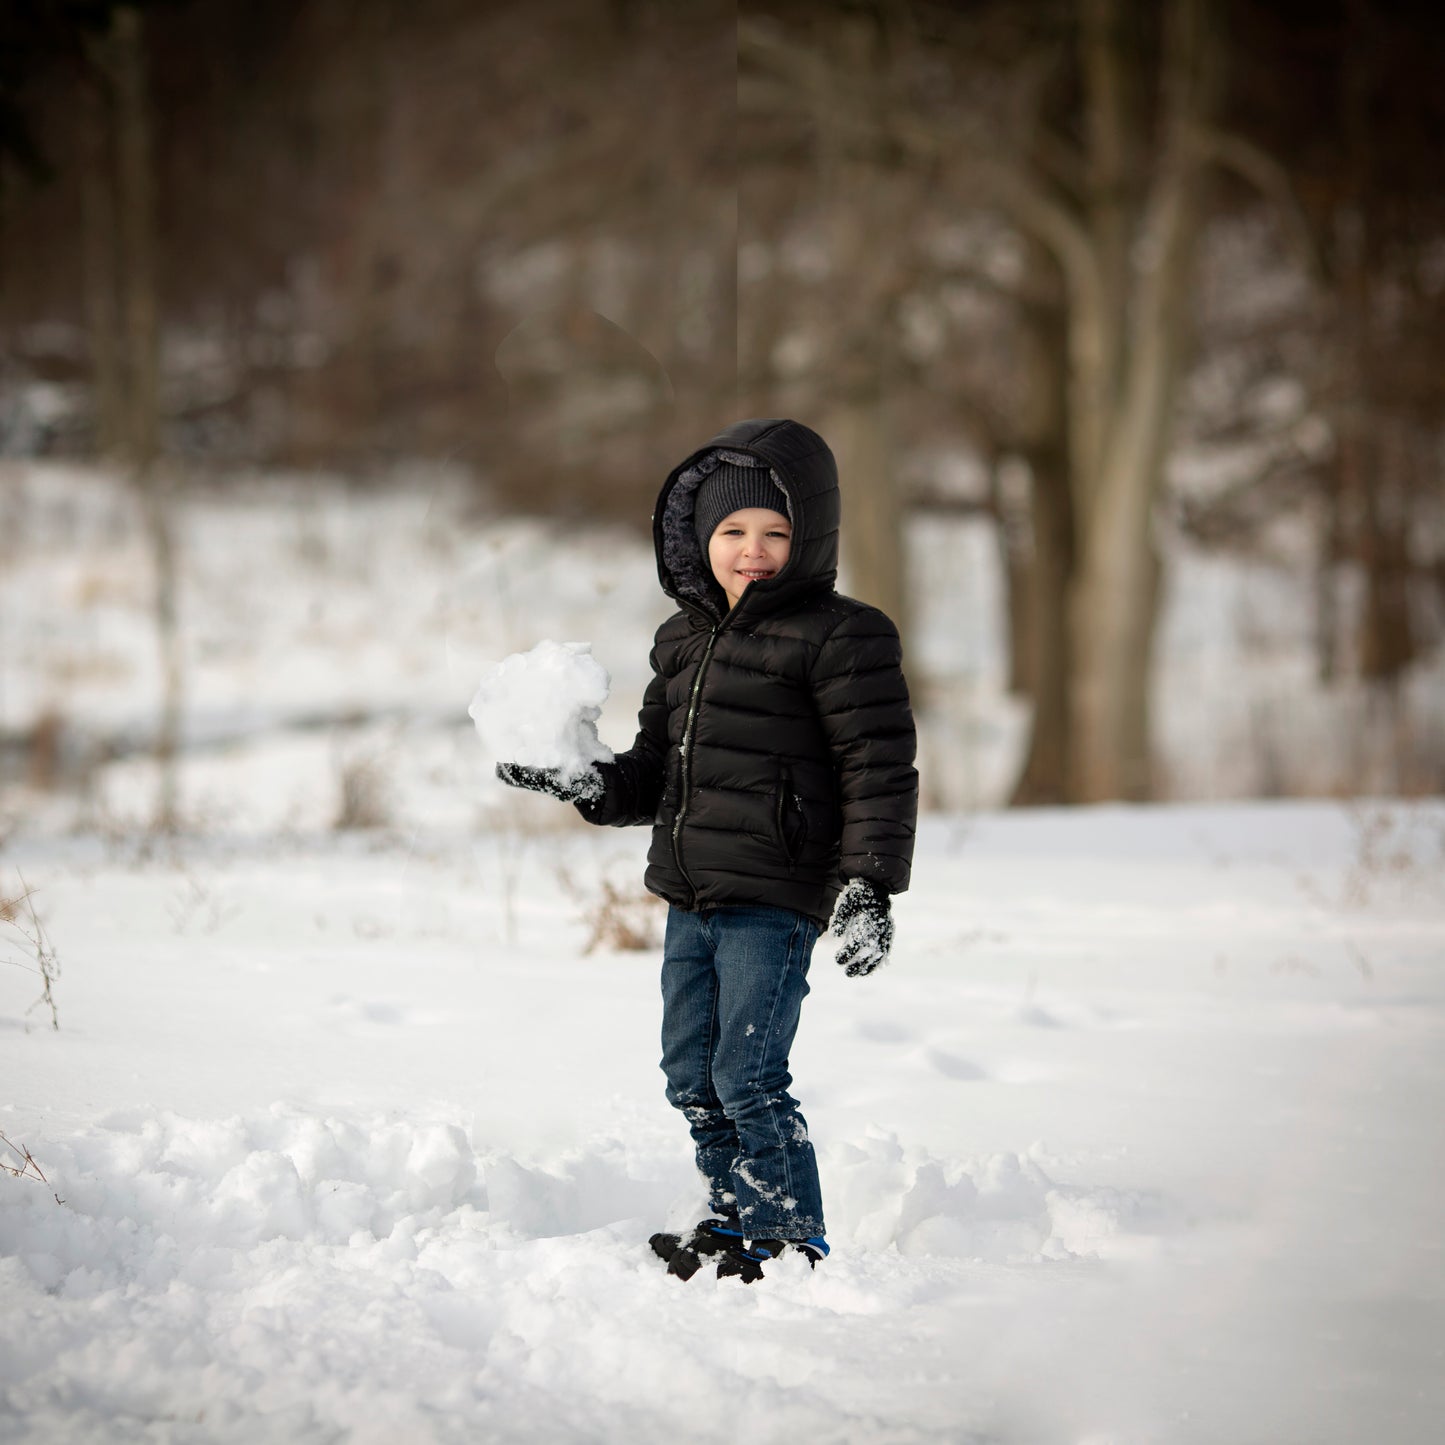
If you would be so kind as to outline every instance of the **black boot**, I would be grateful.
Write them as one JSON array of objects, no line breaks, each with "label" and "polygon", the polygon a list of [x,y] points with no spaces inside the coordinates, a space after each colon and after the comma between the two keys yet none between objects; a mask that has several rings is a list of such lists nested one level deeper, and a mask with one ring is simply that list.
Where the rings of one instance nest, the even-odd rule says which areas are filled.
[{"label": "black boot", "polygon": [[803,1240],[755,1239],[728,1245],[717,1267],[717,1278],[738,1277],[745,1283],[753,1283],[764,1276],[763,1266],[769,1260],[777,1258],[785,1252],[801,1253],[812,1267],[830,1252],[824,1239],[820,1236]]},{"label": "black boot", "polygon": [[738,1216],[725,1216],[704,1219],[685,1235],[656,1233],[648,1240],[655,1254],[668,1262],[668,1273],[684,1280],[691,1278],[700,1267],[702,1258],[724,1253],[733,1245],[741,1246],[743,1242]]}]

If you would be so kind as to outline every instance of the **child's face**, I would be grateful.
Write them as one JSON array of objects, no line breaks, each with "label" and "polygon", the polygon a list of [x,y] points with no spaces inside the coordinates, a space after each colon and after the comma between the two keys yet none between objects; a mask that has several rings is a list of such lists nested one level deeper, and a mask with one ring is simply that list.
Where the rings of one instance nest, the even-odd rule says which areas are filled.
[{"label": "child's face", "polygon": [[717,525],[709,542],[709,560],[714,576],[725,592],[730,608],[736,605],[751,582],[774,576],[788,560],[791,544],[791,524],[783,514],[764,508],[745,508],[732,513]]}]

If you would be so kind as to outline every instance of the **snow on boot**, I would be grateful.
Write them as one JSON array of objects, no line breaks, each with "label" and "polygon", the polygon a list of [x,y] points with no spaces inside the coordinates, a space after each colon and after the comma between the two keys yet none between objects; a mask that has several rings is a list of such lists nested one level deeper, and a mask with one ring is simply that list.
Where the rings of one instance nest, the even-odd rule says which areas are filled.
[{"label": "snow on boot", "polygon": [[697,1272],[703,1258],[723,1253],[731,1246],[741,1246],[743,1239],[736,1215],[703,1219],[686,1235],[659,1233],[652,1235],[649,1242],[654,1252],[668,1263],[668,1273],[685,1280]]},{"label": "snow on boot", "polygon": [[764,1277],[763,1264],[788,1252],[801,1253],[812,1267],[830,1252],[824,1237],[818,1236],[803,1240],[756,1239],[728,1247],[717,1267],[717,1278],[738,1277],[745,1283],[752,1283]]}]

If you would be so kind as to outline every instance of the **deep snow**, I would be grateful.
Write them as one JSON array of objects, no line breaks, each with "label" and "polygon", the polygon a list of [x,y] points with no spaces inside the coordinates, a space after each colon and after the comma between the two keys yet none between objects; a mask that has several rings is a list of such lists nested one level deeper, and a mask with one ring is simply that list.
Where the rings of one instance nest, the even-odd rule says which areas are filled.
[{"label": "deep snow", "polygon": [[[690,1224],[703,1202],[657,1067],[657,950],[615,952],[616,920],[656,939],[658,911],[638,894],[645,835],[583,828],[570,808],[499,786],[463,710],[485,667],[546,637],[590,636],[614,683],[600,738],[630,742],[653,628],[669,609],[638,537],[478,516],[444,476],[378,495],[304,478],[191,497],[182,513],[182,628],[188,663],[182,841],[147,851],[136,830],[154,799],[150,764],[131,751],[156,716],[156,654],[134,501],[102,472],[0,466],[0,737],[58,738],[59,777],[11,780],[0,799],[0,898],[28,883],[62,964],[52,1033],[22,939],[0,920],[0,1132],[33,1153],[48,1182],[0,1174],[0,1441],[992,1441],[1007,1445],[1434,1442],[1445,1414],[1445,1279],[1438,1226],[1445,1174],[1445,804],[1404,802],[933,815],[923,826],[914,890],[897,902],[895,960],[872,978],[845,980],[820,947],[793,1068],[819,1155],[834,1253],[816,1274],[789,1268],[763,1286],[666,1279],[644,1242],[654,1228]],[[1313,687],[1299,578],[1235,559],[1174,556],[1161,632],[1161,755],[1183,790],[1367,785],[1365,734],[1357,696]],[[908,634],[927,800],[954,808],[1004,796],[1021,732],[1003,684],[995,541],[982,526],[929,518],[910,538],[919,609]],[[366,783],[385,828],[335,835],[341,791]],[[1440,727],[1438,667],[1414,679],[1422,747]]]},{"label": "deep snow", "polygon": [[1380,804],[1093,810],[928,820],[913,890],[898,901],[895,960],[870,979],[845,980],[820,946],[793,1069],[819,1153],[834,1254],[811,1276],[800,1262],[760,1285],[666,1278],[644,1240],[701,1212],[682,1125],[661,1099],[655,952],[581,954],[589,902],[641,875],[642,832],[548,830],[561,805],[529,796],[505,836],[190,845],[178,862],[91,840],[34,840],[0,860],[7,892],[22,867],[63,963],[57,1033],[26,1011],[38,981],[18,966],[0,968],[0,1131],[32,1150],[49,1183],[0,1177],[0,1438],[39,1441],[872,1441],[1125,1442],[1434,1441],[1445,1404],[1445,1284],[1439,1230],[1445,1091],[1445,806]]}]

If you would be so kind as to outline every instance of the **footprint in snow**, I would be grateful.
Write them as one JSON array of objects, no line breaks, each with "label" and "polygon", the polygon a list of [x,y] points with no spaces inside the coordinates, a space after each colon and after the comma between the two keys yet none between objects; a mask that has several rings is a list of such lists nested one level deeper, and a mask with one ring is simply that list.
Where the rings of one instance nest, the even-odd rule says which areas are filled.
[{"label": "footprint in snow", "polygon": [[967,1059],[935,1048],[927,1050],[924,1056],[930,1067],[945,1077],[959,1081],[972,1082],[986,1079],[990,1076],[983,1068]]},{"label": "footprint in snow", "polygon": [[438,1015],[384,1000],[374,999],[358,999],[345,994],[333,996],[329,1001],[326,1016],[327,1021],[331,1026],[367,1032],[381,1032],[404,1026],[428,1025],[439,1021]]},{"label": "footprint in snow", "polygon": [[860,1037],[870,1042],[885,1044],[909,1042],[916,1036],[915,1031],[903,1025],[883,1019],[868,1018],[860,1021],[857,1026],[857,1031]]},{"label": "footprint in snow", "polygon": [[1035,1005],[1029,1004],[1019,1008],[1017,1015],[1018,1021],[1027,1026],[1052,1029],[1068,1027],[1063,1020],[1053,1013]]}]

